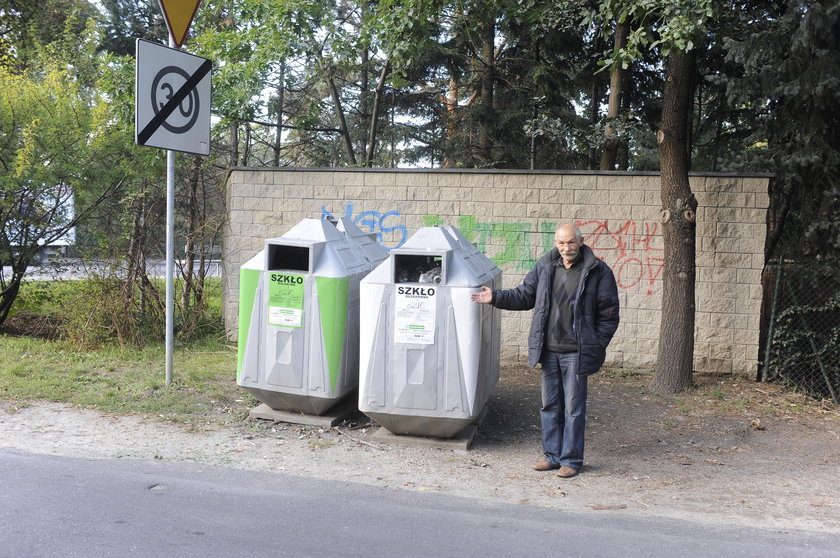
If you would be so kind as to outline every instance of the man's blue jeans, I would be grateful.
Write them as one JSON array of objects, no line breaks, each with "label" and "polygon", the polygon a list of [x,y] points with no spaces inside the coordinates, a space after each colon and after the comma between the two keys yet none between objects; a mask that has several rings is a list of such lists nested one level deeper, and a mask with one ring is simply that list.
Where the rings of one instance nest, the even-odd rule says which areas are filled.
[{"label": "man's blue jeans", "polygon": [[587,394],[587,377],[578,375],[578,354],[544,352],[542,356],[542,391],[541,430],[545,459],[550,463],[579,470],[583,462],[585,421]]}]

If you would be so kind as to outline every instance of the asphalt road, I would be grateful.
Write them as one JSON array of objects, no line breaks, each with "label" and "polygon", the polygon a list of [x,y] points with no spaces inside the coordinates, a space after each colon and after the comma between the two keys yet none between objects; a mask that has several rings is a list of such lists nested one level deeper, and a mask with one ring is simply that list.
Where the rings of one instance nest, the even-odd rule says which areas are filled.
[{"label": "asphalt road", "polygon": [[135,460],[88,460],[39,455],[0,448],[0,557],[102,557],[125,556],[160,557],[270,556],[293,557],[440,557],[529,556],[622,558],[648,556],[737,557],[840,557],[840,535],[725,528],[679,521],[619,516],[608,513],[576,514],[527,506],[495,504],[439,494],[385,489],[342,482],[326,482],[289,475],[207,467],[191,464]]}]

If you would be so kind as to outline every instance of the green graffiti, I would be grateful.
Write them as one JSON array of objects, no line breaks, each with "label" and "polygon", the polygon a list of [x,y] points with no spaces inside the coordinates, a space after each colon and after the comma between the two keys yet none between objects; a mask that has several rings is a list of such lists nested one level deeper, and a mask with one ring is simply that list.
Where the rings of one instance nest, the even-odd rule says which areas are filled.
[{"label": "green graffiti", "polygon": [[[462,215],[457,218],[457,227],[466,238],[477,246],[479,250],[488,255],[493,263],[499,266],[512,267],[517,271],[526,271],[532,268],[536,260],[531,254],[532,242],[531,238],[535,233],[530,223],[495,223],[479,221],[477,217],[472,215]],[[552,241],[554,225],[549,223],[542,223],[538,234],[543,239],[536,239],[536,245],[545,246],[549,249],[553,246]],[[424,226],[436,226],[444,224],[443,220],[440,215],[426,215],[423,219]],[[544,233],[550,228],[547,240]],[[497,250],[500,243],[502,250]],[[491,255],[487,253],[491,251],[495,252]]]},{"label": "green graffiti", "polygon": [[555,223],[545,222],[540,223],[540,230],[541,236],[543,240],[543,251],[547,252],[554,248],[554,233],[557,226]]}]

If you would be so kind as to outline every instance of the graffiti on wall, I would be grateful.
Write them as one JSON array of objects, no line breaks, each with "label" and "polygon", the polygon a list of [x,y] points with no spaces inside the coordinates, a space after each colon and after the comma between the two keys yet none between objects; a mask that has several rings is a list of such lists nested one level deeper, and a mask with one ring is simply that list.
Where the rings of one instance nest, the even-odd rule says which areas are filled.
[{"label": "graffiti on wall", "polygon": [[[377,244],[387,250],[400,247],[407,241],[408,235],[406,226],[400,222],[402,217],[399,211],[389,211],[382,213],[374,210],[360,212],[354,216],[354,204],[349,202],[344,205],[344,215],[338,216],[350,219],[359,229],[370,234],[374,234]],[[325,206],[321,206],[322,217],[337,218],[328,211]]]},{"label": "graffiti on wall", "polygon": [[[651,296],[664,266],[658,222],[590,220],[577,222],[586,244],[592,248],[596,256],[603,260],[613,269],[619,289],[637,290]],[[530,270],[539,256],[553,248],[553,234],[557,223],[541,222],[538,231],[533,231],[531,223],[497,223],[481,222],[474,216],[459,216],[456,227],[497,265],[511,267],[521,272]],[[444,224],[440,215],[429,215],[423,218],[424,227]],[[539,247],[538,256],[532,256],[532,236]]]},{"label": "graffiti on wall", "polygon": [[[535,261],[531,255],[530,236],[531,238],[531,223],[502,223],[480,222],[476,216],[463,215],[458,217],[455,225],[468,240],[472,242],[498,266],[513,266],[518,270],[530,269]],[[445,224],[439,215],[428,215],[423,218],[423,226],[435,226]]]},{"label": "graffiti on wall", "polygon": [[[576,222],[580,228],[586,244],[613,269],[619,288],[653,295],[664,266],[659,223],[644,221],[581,220]],[[541,222],[535,231],[532,222],[496,223],[482,220],[472,215],[460,215],[453,224],[498,266],[524,273],[532,268],[537,258],[552,248],[555,223]],[[343,217],[351,219],[361,230],[374,235],[378,244],[387,250],[402,247],[408,239],[408,231],[398,210],[382,211],[372,210],[354,213],[354,203],[346,202]],[[422,226],[433,226],[447,224],[440,215],[425,215]],[[321,212],[326,218],[335,216],[322,205]]]},{"label": "graffiti on wall", "polygon": [[623,222],[590,220],[576,222],[583,234],[585,243],[592,248],[596,255],[607,263],[613,269],[619,289],[636,289],[648,295],[653,295],[656,281],[660,276],[664,266],[663,249],[661,245],[661,237],[657,234],[659,230],[659,222],[639,222],[627,220]]}]

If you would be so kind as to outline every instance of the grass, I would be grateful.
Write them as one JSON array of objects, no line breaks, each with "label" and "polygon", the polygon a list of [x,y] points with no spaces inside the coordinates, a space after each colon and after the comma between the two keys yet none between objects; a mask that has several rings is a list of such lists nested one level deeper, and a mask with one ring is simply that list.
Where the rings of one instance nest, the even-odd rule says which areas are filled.
[{"label": "grass", "polygon": [[[241,421],[257,401],[235,384],[236,350],[221,340],[218,329],[213,334],[189,343],[175,344],[173,382],[167,387],[165,380],[165,349],[162,343],[153,342],[139,348],[114,344],[103,344],[91,349],[80,349],[78,343],[27,336],[0,335],[0,399],[14,401],[21,407],[31,400],[55,401],[120,414],[132,413],[190,425],[221,424]],[[56,282],[28,282],[22,291],[16,313],[34,321],[48,316],[61,317],[63,303],[85,289],[85,281],[60,281]],[[221,323],[220,301],[212,301],[210,307]],[[212,289],[218,298],[220,289]]]},{"label": "grass", "polygon": [[241,420],[248,409],[255,405],[255,400],[235,384],[236,352],[228,346],[208,341],[177,347],[174,353],[173,383],[167,387],[165,380],[165,350],[162,345],[134,348],[112,346],[81,352],[64,341],[50,341],[25,337],[0,336],[0,398],[23,403],[29,400],[48,400],[120,414],[133,413],[191,425],[228,423]]},{"label": "grass", "polygon": [[650,375],[650,372],[643,372],[632,369],[604,369],[599,372],[604,376],[612,378],[630,378],[643,375]]}]

